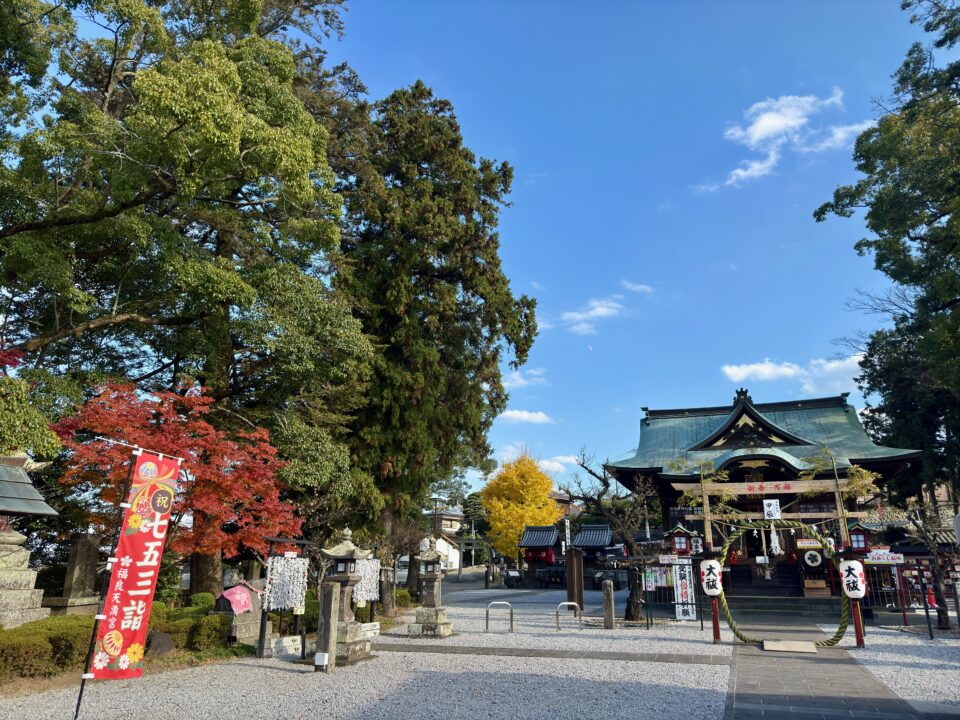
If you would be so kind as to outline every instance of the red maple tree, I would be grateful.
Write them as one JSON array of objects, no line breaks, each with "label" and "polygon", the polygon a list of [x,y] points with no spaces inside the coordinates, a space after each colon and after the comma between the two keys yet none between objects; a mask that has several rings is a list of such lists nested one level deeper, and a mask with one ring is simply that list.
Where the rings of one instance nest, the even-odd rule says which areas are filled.
[{"label": "red maple tree", "polygon": [[181,520],[171,527],[172,546],[176,552],[210,555],[220,550],[229,558],[237,554],[242,546],[264,554],[267,549],[266,536],[293,537],[299,532],[301,522],[293,505],[283,500],[277,472],[283,465],[265,430],[230,434],[213,426],[205,419],[214,400],[194,388],[184,393],[157,392],[146,395],[129,384],[107,384],[98,389],[97,395],[81,405],[77,414],[54,425],[70,455],[62,482],[71,486],[84,486],[96,493],[99,501],[91,512],[91,521],[106,529],[115,519],[115,509],[130,467],[131,449],[99,438],[107,438],[182,458],[180,489],[172,517]]}]

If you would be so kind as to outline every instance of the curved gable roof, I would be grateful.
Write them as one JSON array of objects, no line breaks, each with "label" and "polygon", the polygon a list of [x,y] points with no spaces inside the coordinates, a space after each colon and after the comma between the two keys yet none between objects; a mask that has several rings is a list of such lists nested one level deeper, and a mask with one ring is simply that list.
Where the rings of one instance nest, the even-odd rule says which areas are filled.
[{"label": "curved gable roof", "polygon": [[[803,459],[814,456],[827,449],[833,454],[840,469],[852,464],[891,460],[903,460],[919,456],[919,451],[881,446],[873,443],[864,430],[854,409],[847,403],[845,394],[826,398],[772,403],[745,403],[769,428],[804,443],[769,443],[737,449],[755,455],[772,455],[800,470],[808,465]],[[722,437],[725,428],[748,411],[738,412],[736,408],[742,402],[739,397],[732,410],[729,406],[667,410],[648,410],[642,424],[638,446],[632,454],[619,460],[606,462],[606,467],[612,470],[643,470],[653,472],[667,471],[673,476],[691,476],[698,473],[697,467],[702,461],[716,464],[732,460],[731,447],[709,447],[708,439]],[[672,470],[671,466],[678,463],[687,464],[686,470]]]}]

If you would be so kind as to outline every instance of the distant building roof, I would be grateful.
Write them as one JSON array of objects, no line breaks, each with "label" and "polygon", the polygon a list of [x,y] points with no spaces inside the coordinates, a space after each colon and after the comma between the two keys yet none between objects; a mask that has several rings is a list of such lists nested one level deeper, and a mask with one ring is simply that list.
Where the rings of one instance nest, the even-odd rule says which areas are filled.
[{"label": "distant building roof", "polygon": [[559,532],[556,526],[551,525],[549,526],[528,526],[525,528],[518,545],[519,547],[528,549],[541,548],[551,548],[557,543]]},{"label": "distant building roof", "polygon": [[27,458],[3,457],[0,461],[0,515],[38,515],[55,516],[59,514],[46,503],[41,495],[34,487],[24,467]]},{"label": "distant building roof", "polygon": [[583,525],[573,540],[574,547],[581,548],[604,548],[612,545],[612,532],[609,525],[602,524],[600,525]]},{"label": "distant building roof", "polygon": [[647,470],[674,477],[697,476],[700,463],[711,462],[718,471],[733,460],[759,455],[774,457],[797,471],[809,469],[809,463],[805,460],[829,449],[841,470],[855,464],[916,458],[920,451],[875,445],[866,434],[853,407],[848,404],[845,395],[816,399],[754,404],[745,390],[740,390],[732,406],[646,411],[637,448],[631,457],[605,463],[612,470]]}]

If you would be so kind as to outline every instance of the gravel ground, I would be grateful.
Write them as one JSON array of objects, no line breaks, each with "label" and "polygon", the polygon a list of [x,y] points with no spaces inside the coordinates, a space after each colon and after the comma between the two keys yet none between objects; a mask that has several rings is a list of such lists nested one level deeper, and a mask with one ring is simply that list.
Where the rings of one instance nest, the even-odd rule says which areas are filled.
[{"label": "gravel ground", "polygon": [[400,626],[394,631],[379,638],[377,642],[417,642],[464,646],[552,649],[576,649],[636,653],[681,653],[697,655],[730,655],[733,636],[725,624],[721,624],[721,638],[726,643],[713,645],[709,619],[705,624],[705,629],[701,632],[699,622],[677,622],[658,619],[651,629],[630,626],[611,631],[587,624],[582,631],[577,629],[577,623],[571,614],[561,612],[561,632],[556,631],[555,606],[530,606],[514,607],[514,633],[505,632],[509,625],[507,608],[498,607],[491,609],[491,633],[484,633],[486,607],[455,606],[446,608],[448,619],[453,623],[454,635],[442,640],[409,638],[404,627]]},{"label": "gravel ground", "polygon": [[[111,720],[148,717],[156,720],[194,718],[254,718],[260,720],[314,718],[337,720],[487,718],[546,720],[592,718],[611,720],[644,717],[691,720],[722,717],[730,668],[718,666],[499,657],[457,656],[414,653],[383,653],[371,660],[327,675],[280,661],[246,659],[154,675],[135,680],[93,683],[87,690],[81,715],[82,720]],[[40,720],[71,718],[76,698],[75,690],[58,691],[0,700],[0,718]]]},{"label": "gravel ground", "polygon": [[[867,626],[864,649],[855,648],[855,637],[852,625],[839,644],[902,699],[924,701],[960,706],[960,642],[955,638],[936,638],[931,641],[926,634],[908,633],[895,628]],[[822,630],[832,635],[838,626],[820,625]]]}]

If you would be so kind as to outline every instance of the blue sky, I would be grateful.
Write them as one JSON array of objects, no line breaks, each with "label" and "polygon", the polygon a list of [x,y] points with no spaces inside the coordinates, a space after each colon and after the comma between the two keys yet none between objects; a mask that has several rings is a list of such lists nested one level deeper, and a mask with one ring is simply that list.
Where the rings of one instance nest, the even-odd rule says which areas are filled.
[{"label": "blue sky", "polygon": [[911,43],[924,37],[893,1],[783,3],[751,2],[404,2],[354,0],[346,16],[346,36],[331,46],[331,59],[349,61],[377,99],[420,78],[454,104],[468,146],[480,155],[510,162],[517,171],[512,203],[502,214],[501,255],[514,289],[537,297],[541,333],[522,372],[508,375],[510,410],[497,420],[490,436],[500,461],[528,448],[561,483],[581,446],[600,460],[622,456],[635,446],[643,407],[662,408],[730,403],[736,387],[747,386],[756,402],[828,395],[855,389],[856,360],[835,339],[876,327],[879,319],[845,309],[856,289],[879,290],[887,284],[868,258],[857,257],[852,245],[866,232],[860,219],[813,222],[812,213],[839,184],[853,181],[852,140],[880,112],[876,103],[889,94],[892,75]]}]

